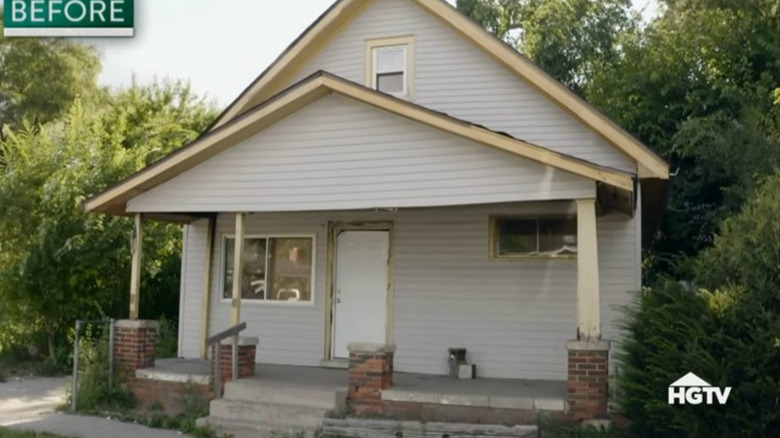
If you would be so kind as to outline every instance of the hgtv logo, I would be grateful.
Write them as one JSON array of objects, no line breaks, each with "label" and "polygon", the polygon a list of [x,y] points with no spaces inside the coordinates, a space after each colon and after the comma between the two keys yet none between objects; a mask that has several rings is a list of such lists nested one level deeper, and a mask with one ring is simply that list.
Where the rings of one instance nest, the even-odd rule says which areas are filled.
[{"label": "hgtv logo", "polygon": [[716,403],[724,405],[727,401],[732,389],[731,387],[721,388],[714,387],[691,372],[690,372],[670,385],[668,389],[668,403],[672,405],[678,404],[682,405],[687,404],[697,405],[703,403],[709,405]]},{"label": "hgtv logo", "polygon": [[3,0],[3,14],[4,36],[9,37],[132,37],[134,33],[134,0]]}]

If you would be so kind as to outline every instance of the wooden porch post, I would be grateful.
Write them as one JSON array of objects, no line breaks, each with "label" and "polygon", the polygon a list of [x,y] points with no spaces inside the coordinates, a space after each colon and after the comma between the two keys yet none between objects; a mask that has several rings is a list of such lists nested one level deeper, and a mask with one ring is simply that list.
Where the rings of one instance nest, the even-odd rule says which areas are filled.
[{"label": "wooden porch post", "polygon": [[131,271],[129,314],[130,320],[139,320],[140,287],[142,264],[143,240],[142,217],[142,213],[136,213],[134,219],[134,227],[131,242],[131,252],[132,256]]},{"label": "wooden porch post", "polygon": [[236,325],[240,323],[242,284],[242,279],[244,236],[244,213],[236,213],[235,222],[234,257],[232,292],[232,301],[231,324]]},{"label": "wooden porch post", "polygon": [[582,340],[589,339],[601,339],[599,272],[597,234],[596,211],[596,198],[576,199],[577,209],[577,233],[578,245],[577,268],[577,338]]},{"label": "wooden porch post", "polygon": [[208,351],[206,343],[209,336],[209,329],[211,306],[212,272],[212,262],[213,256],[215,235],[216,217],[207,219],[207,235],[204,272],[203,297],[201,304],[201,327],[200,338],[201,342],[200,351],[201,358],[208,359]]}]

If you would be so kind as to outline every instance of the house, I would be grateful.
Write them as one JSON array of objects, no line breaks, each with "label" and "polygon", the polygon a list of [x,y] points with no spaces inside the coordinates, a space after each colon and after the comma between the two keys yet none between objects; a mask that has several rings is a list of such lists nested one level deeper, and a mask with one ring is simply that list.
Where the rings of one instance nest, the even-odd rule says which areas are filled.
[{"label": "house", "polygon": [[[514,50],[440,0],[341,0],[336,2],[228,107],[199,139],[84,202],[87,211],[135,217],[137,227],[130,315],[137,319],[142,220],[160,220],[184,224],[179,355],[185,358],[206,358],[206,338],[241,322],[248,323],[244,335],[257,338],[256,362],[281,366],[338,367],[347,364],[351,348],[392,360],[391,372],[447,376],[449,348],[465,348],[479,378],[569,383],[567,408],[587,419],[606,414],[606,364],[620,337],[615,321],[640,287],[642,239],[652,234],[664,206],[668,163]],[[357,407],[361,395],[349,393]],[[387,390],[390,378],[378,383]]]}]

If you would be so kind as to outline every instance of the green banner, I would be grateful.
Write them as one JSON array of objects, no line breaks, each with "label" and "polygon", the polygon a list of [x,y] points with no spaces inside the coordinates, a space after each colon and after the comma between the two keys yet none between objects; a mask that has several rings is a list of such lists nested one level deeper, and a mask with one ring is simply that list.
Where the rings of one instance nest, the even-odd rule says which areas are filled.
[{"label": "green banner", "polygon": [[4,24],[6,36],[132,36],[134,25],[134,0],[4,0]]}]

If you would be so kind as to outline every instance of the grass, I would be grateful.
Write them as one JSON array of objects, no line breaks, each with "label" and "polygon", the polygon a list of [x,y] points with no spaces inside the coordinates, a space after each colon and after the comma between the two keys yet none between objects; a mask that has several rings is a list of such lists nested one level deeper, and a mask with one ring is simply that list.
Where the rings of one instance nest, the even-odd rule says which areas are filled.
[{"label": "grass", "polygon": [[195,421],[202,415],[186,412],[173,415],[167,414],[159,410],[153,410],[145,412],[138,411],[106,413],[94,413],[100,416],[109,416],[113,419],[118,421],[134,423],[157,429],[165,429],[178,431],[189,436],[197,438],[232,438],[231,434],[221,434],[214,429],[209,427],[201,427],[196,425]]},{"label": "grass", "polygon": [[554,422],[543,418],[539,423],[539,437],[542,438],[630,438],[626,432],[614,428],[602,429],[591,427],[583,429],[577,426]]},{"label": "grass", "polygon": [[0,382],[3,382],[10,378],[34,375],[38,375],[43,362],[39,360],[21,360],[6,354],[0,354]]},{"label": "grass", "polygon": [[68,359],[62,357],[62,354],[49,358],[30,356],[27,352],[18,348],[11,351],[7,350],[0,352],[0,382],[15,377],[40,376],[61,376],[66,375],[70,372]]},{"label": "grass", "polygon": [[60,435],[56,435],[45,433],[34,432],[28,431],[18,431],[0,427],[0,438],[67,438]]},{"label": "grass", "polygon": [[211,427],[201,427],[196,424],[196,420],[208,415],[209,401],[201,396],[195,387],[187,388],[180,399],[181,407],[181,412],[174,414],[164,412],[162,407],[159,403],[146,408],[136,409],[134,397],[130,394],[133,403],[129,403],[128,395],[119,390],[108,393],[99,385],[84,387],[80,394],[91,397],[95,402],[90,405],[88,409],[81,409],[81,402],[79,412],[82,414],[98,416],[124,422],[131,422],[153,428],[175,430],[196,438],[228,438],[232,435],[219,433]]}]

